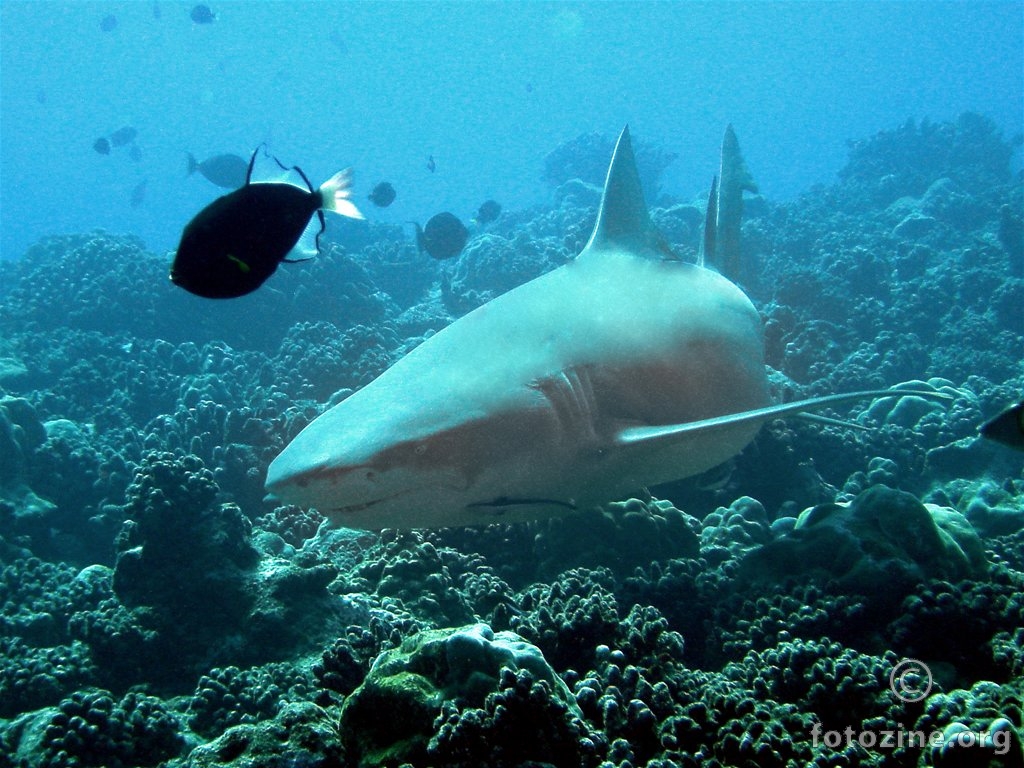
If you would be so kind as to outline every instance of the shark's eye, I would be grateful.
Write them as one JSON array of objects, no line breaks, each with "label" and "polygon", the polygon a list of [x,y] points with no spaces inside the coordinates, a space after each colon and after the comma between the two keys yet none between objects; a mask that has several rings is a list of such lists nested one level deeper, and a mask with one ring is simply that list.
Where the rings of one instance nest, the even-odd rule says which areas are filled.
[{"label": "shark's eye", "polygon": [[427,448],[426,443],[421,442],[416,445],[414,449],[414,453],[418,456],[422,456],[426,452]]}]

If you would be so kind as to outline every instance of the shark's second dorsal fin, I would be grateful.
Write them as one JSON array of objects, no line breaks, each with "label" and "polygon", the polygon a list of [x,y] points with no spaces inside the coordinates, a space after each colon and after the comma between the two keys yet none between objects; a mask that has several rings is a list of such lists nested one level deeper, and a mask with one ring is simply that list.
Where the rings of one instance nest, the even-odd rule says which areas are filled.
[{"label": "shark's second dorsal fin", "polygon": [[645,202],[627,125],[622,131],[618,139],[607,175],[596,225],[585,250],[599,251],[615,249],[629,251],[648,258],[676,258],[668,247],[664,238],[652,223]]},{"label": "shark's second dorsal fin", "polygon": [[717,176],[713,178],[706,208],[704,235],[698,255],[697,265],[704,267],[714,267],[716,260],[718,185]]}]

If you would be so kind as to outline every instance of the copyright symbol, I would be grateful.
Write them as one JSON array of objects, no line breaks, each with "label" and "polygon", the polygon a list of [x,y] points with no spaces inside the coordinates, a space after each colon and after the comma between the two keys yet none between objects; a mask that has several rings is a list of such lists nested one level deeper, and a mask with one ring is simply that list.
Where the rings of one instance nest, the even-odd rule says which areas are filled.
[{"label": "copyright symbol", "polygon": [[933,685],[933,679],[929,667],[924,663],[916,659],[904,658],[896,664],[890,674],[889,681],[890,688],[899,699],[907,703],[915,703],[921,701],[927,697]]}]

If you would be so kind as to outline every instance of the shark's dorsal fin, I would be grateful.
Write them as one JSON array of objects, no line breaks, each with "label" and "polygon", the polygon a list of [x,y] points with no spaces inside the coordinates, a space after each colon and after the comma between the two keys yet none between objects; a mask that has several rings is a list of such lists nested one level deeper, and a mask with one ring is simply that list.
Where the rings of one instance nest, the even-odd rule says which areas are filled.
[{"label": "shark's dorsal fin", "polygon": [[652,223],[645,202],[627,125],[620,134],[607,175],[596,225],[584,252],[613,250],[628,251],[645,257],[658,259],[675,258],[662,235]]},{"label": "shark's dorsal fin", "polygon": [[704,267],[713,267],[716,260],[718,185],[717,175],[712,182],[706,209],[704,235],[698,257],[698,265]]}]

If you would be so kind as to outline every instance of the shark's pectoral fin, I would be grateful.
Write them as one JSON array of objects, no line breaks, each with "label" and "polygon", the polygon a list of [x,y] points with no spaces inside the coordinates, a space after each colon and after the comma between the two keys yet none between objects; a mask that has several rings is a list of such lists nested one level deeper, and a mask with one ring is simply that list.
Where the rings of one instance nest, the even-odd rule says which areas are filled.
[{"label": "shark's pectoral fin", "polygon": [[936,400],[953,400],[951,395],[935,391],[890,389],[863,391],[831,395],[765,407],[682,424],[661,425],[624,428],[616,434],[616,443],[621,446],[652,445],[678,442],[702,434],[707,434],[745,424],[761,424],[773,419],[850,401],[872,398],[913,396]]},{"label": "shark's pectoral fin", "polygon": [[676,424],[622,428],[615,437],[615,444],[620,447],[647,445],[651,446],[679,442],[699,435],[706,434],[741,424],[762,420],[767,420],[768,416],[756,415],[753,411],[696,421]]},{"label": "shark's pectoral fin", "polygon": [[804,412],[799,412],[794,415],[803,420],[848,429],[866,431],[871,431],[869,427],[855,422],[823,416],[819,414]]}]

